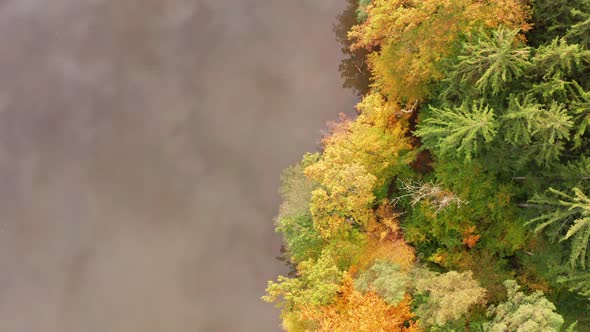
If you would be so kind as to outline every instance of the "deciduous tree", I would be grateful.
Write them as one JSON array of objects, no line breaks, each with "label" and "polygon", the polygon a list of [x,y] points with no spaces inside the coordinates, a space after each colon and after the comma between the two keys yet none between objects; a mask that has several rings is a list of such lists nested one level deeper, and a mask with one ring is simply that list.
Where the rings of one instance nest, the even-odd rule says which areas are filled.
[{"label": "deciduous tree", "polygon": [[[322,308],[313,308],[304,312],[303,318],[317,322],[318,328],[314,331],[323,332],[373,332],[377,331],[388,332],[416,332],[420,331],[417,324],[412,321],[413,315],[410,310],[410,299],[408,296],[396,306],[389,305],[380,297],[376,293],[369,291],[364,294],[354,289],[353,281],[351,277],[346,274],[340,291],[340,295],[333,304]],[[408,327],[404,326],[407,321]]]},{"label": "deciduous tree", "polygon": [[442,325],[449,321],[458,319],[467,312],[470,307],[477,304],[483,304],[485,301],[486,290],[479,286],[478,282],[473,279],[473,275],[471,271],[460,273],[455,271],[451,271],[443,274],[437,274],[417,280],[416,287],[417,292],[422,293],[426,293],[428,297],[427,301],[419,308],[417,312],[422,322],[425,326]]},{"label": "deciduous tree", "polygon": [[448,0],[444,1],[434,0],[376,0],[367,8],[368,17],[365,23],[352,28],[349,36],[357,42],[352,46],[371,48],[377,46],[381,47],[381,51],[370,55],[369,60],[375,82],[375,87],[392,100],[406,100],[412,103],[416,100],[422,100],[428,92],[427,84],[431,81],[442,78],[438,66],[441,60],[452,53],[454,44],[461,35],[467,34],[475,28],[482,26],[492,28],[503,25],[516,29],[528,30],[529,26],[526,22],[529,14],[527,6],[523,2],[516,0],[481,1],[471,0]]},{"label": "deciduous tree", "polygon": [[488,313],[493,316],[492,322],[486,323],[483,328],[487,332],[501,332],[506,331],[529,332],[545,331],[548,332],[559,332],[564,322],[563,318],[559,314],[555,312],[556,308],[554,304],[547,300],[540,291],[527,295],[519,291],[519,285],[513,280],[508,280],[504,282],[507,291],[507,301],[496,306],[491,306]]},{"label": "deciduous tree", "polygon": [[382,297],[388,304],[397,305],[403,300],[410,281],[408,274],[400,269],[400,265],[383,260],[377,260],[371,268],[359,275],[359,276],[355,282],[355,288],[365,293],[369,291],[373,291]]}]

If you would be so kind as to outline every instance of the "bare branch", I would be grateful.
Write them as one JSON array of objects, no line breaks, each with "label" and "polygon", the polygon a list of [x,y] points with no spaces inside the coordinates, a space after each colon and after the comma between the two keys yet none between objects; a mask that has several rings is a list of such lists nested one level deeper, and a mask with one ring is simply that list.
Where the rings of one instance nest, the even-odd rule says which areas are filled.
[{"label": "bare branch", "polygon": [[462,200],[453,193],[438,186],[433,183],[407,182],[400,180],[402,189],[404,189],[407,193],[407,194],[399,196],[393,199],[391,204],[395,205],[404,197],[411,197],[411,205],[414,206],[418,203],[424,201],[431,205],[435,209],[435,213],[438,213],[452,204],[454,204],[458,207],[469,202]]}]

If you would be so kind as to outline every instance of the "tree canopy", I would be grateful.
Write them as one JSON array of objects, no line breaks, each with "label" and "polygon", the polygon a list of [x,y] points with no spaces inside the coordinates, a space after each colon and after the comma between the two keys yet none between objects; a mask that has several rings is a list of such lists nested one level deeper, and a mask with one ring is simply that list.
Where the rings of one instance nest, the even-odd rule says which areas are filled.
[{"label": "tree canopy", "polygon": [[360,95],[356,116],[343,116],[330,124],[317,153],[305,155],[301,162],[284,170],[281,191],[282,201],[275,227],[283,235],[286,260],[292,268],[291,274],[268,284],[266,301],[278,303],[286,331],[590,331],[590,109],[590,0],[350,0],[334,30],[346,56],[339,68],[345,85]]}]

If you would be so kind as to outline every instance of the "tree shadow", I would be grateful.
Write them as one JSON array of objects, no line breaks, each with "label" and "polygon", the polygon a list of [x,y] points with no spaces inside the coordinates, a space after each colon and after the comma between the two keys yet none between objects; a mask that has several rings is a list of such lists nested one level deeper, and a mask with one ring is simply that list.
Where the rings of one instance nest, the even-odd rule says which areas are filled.
[{"label": "tree shadow", "polygon": [[333,28],[337,41],[342,45],[341,50],[344,56],[338,68],[340,74],[343,81],[343,87],[352,89],[357,96],[361,97],[369,92],[371,81],[371,74],[366,62],[369,50],[362,48],[351,51],[350,48],[353,42],[348,39],[348,33],[353,26],[358,24],[357,17],[358,0],[347,0],[348,4],[342,13],[337,16],[337,22]]}]

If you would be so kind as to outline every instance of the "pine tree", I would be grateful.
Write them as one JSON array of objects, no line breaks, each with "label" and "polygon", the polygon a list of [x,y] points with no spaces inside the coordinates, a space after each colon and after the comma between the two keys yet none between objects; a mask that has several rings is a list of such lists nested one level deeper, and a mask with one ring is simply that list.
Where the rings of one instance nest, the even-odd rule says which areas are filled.
[{"label": "pine tree", "polygon": [[572,85],[573,89],[575,89],[575,93],[572,93],[573,99],[572,105],[573,113],[575,117],[576,124],[575,128],[575,133],[573,138],[574,144],[574,148],[578,148],[584,146],[585,140],[583,138],[587,130],[590,125],[590,91],[584,91],[582,87],[575,82],[573,82]]},{"label": "pine tree", "polygon": [[539,73],[542,77],[548,77],[567,78],[569,77],[590,61],[590,51],[585,49],[579,45],[568,43],[565,38],[555,38],[549,43],[541,46],[535,50],[535,55],[533,58],[534,70]]},{"label": "pine tree", "polygon": [[578,263],[584,268],[586,267],[587,255],[587,249],[590,242],[590,198],[585,195],[580,189],[574,187],[572,196],[549,187],[548,195],[534,197],[531,202],[545,206],[549,208],[549,212],[543,214],[529,221],[529,225],[533,223],[538,224],[535,230],[540,231],[547,227],[551,226],[561,228],[567,228],[567,233],[563,235],[562,240],[571,240],[570,262],[573,267]]},{"label": "pine tree", "polygon": [[458,62],[455,66],[452,80],[459,80],[472,83],[482,92],[490,92],[496,95],[512,81],[522,76],[531,65],[529,60],[530,52],[530,48],[517,39],[519,30],[511,30],[502,27],[492,31],[491,35],[483,30],[476,34],[475,40],[464,44],[461,53],[457,58]]},{"label": "pine tree", "polygon": [[558,278],[558,282],[568,285],[570,291],[574,291],[583,296],[588,298],[590,301],[590,272],[582,271],[575,271],[569,275]]},{"label": "pine tree", "polygon": [[[557,37],[565,36],[573,27],[584,21],[588,18],[580,13],[590,13],[590,0],[536,0],[532,2],[533,8],[533,12],[532,23],[534,28],[526,35],[531,45],[536,46],[551,42]],[[572,34],[570,42],[577,43],[582,39],[587,41],[587,34],[578,39]]]},{"label": "pine tree", "polygon": [[585,8],[575,8],[571,10],[571,14],[577,22],[571,26],[566,35],[567,39],[573,42],[579,43],[587,49],[590,47],[590,42],[588,38],[590,31],[590,1],[585,1]]},{"label": "pine tree", "polygon": [[533,159],[539,164],[547,164],[558,159],[564,147],[564,142],[569,140],[570,131],[573,126],[573,122],[570,116],[568,115],[564,105],[554,102],[547,108],[535,101],[532,95],[526,95],[521,97],[512,95],[510,98],[510,103],[505,115],[501,118],[505,133],[504,138],[506,142],[514,146],[522,148],[526,159]]},{"label": "pine tree", "polygon": [[498,123],[493,110],[481,101],[475,102],[469,108],[469,104],[465,103],[460,107],[455,109],[446,108],[441,109],[430,107],[430,116],[426,118],[419,124],[415,134],[422,138],[423,145],[431,150],[438,151],[443,155],[454,153],[465,156],[466,161],[470,161],[473,155],[479,151],[484,143],[492,142],[497,132]]}]

